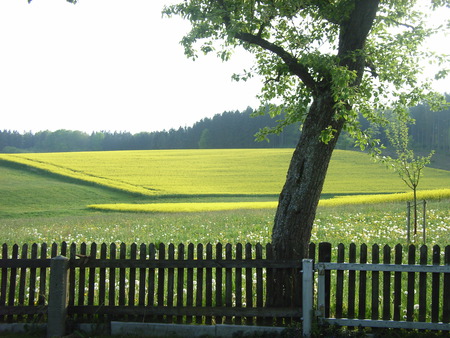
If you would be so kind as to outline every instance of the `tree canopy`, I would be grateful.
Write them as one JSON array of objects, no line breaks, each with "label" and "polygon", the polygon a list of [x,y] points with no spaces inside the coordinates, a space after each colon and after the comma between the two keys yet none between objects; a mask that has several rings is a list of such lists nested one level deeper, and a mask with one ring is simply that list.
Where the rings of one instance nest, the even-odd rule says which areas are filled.
[{"label": "tree canopy", "polygon": [[[163,13],[169,16],[178,15],[190,21],[191,29],[181,40],[186,56],[195,59],[201,53],[215,53],[224,60],[228,60],[236,48],[242,48],[255,56],[255,62],[252,68],[234,75],[235,80],[245,80],[256,75],[262,78],[260,98],[263,107],[270,106],[269,113],[272,117],[284,113],[276,127],[263,129],[261,137],[270,132],[278,132],[291,123],[298,122],[302,123],[302,131],[287,174],[286,182],[280,195],[272,236],[275,257],[301,257],[309,240],[318,202],[334,147],[341,132],[345,130],[357,141],[362,149],[377,150],[378,142],[372,135],[370,129],[360,129],[360,115],[371,124],[382,125],[388,123],[383,113],[389,109],[401,118],[407,115],[408,107],[425,102],[435,109],[445,101],[431,90],[430,81],[422,78],[423,69],[419,61],[425,59],[439,64],[445,61],[445,57],[436,55],[422,47],[425,40],[443,27],[432,27],[427,24],[427,13],[442,6],[450,6],[450,0],[413,1],[405,0],[233,0],[187,0],[164,8]],[[288,282],[283,282],[283,294],[279,298],[289,295]],[[447,75],[444,70],[434,75],[438,78]]]},{"label": "tree canopy", "polygon": [[[225,61],[231,57],[235,48],[239,46],[255,55],[254,67],[233,76],[240,81],[256,75],[264,78],[260,96],[263,106],[272,103],[270,113],[273,117],[285,111],[285,117],[276,128],[266,129],[262,133],[276,132],[288,124],[304,120],[314,97],[329,86],[333,95],[335,116],[345,119],[344,127],[363,147],[376,145],[367,130],[363,133],[359,127],[358,113],[373,123],[386,123],[382,112],[394,108],[398,114],[403,115],[407,108],[426,101],[435,108],[440,102],[430,89],[430,83],[423,79],[419,60],[427,59],[431,62],[441,63],[446,59],[420,47],[426,39],[444,27],[429,27],[427,20],[429,11],[441,6],[449,6],[449,1],[428,1],[425,8],[425,1],[325,1],[294,0],[274,1],[203,1],[193,0],[166,7],[164,11],[167,15],[180,15],[191,22],[193,28],[181,41],[187,56],[196,59],[199,53],[215,53]],[[324,130],[320,136],[325,143],[337,133],[331,127]],[[447,75],[446,70],[433,75],[438,78]]]}]

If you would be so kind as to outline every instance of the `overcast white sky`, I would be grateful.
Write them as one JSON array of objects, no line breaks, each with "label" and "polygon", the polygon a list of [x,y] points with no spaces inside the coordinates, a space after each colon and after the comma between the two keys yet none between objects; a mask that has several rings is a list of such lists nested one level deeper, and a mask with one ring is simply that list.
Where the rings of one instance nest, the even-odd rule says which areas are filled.
[{"label": "overcast white sky", "polygon": [[[238,53],[228,62],[224,63],[214,56],[201,57],[195,62],[186,58],[178,41],[189,28],[188,23],[178,18],[161,18],[161,10],[164,4],[178,1],[158,0],[80,0],[75,6],[63,0],[35,0],[29,5],[26,0],[0,0],[0,130],[32,131],[66,129],[87,131],[151,131],[190,126],[198,120],[228,111],[243,110],[248,106],[256,108],[259,102],[255,97],[259,90],[258,80],[239,83],[231,81],[231,75],[250,67],[252,56],[243,52]],[[450,52],[449,38],[441,37],[437,42],[440,51]],[[445,80],[436,85],[437,90],[450,92],[450,80]]]}]

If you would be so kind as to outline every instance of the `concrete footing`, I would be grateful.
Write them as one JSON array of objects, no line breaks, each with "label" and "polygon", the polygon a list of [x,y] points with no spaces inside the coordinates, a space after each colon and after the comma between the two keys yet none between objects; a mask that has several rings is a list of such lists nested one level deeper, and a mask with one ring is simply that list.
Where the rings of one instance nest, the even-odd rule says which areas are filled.
[{"label": "concrete footing", "polygon": [[[111,322],[110,325],[106,324],[96,324],[84,323],[76,325],[74,329],[84,334],[107,334],[124,336],[125,335],[161,337],[216,337],[227,338],[240,333],[243,336],[248,336],[254,334],[261,334],[263,333],[276,335],[281,333],[286,328],[280,327],[250,326],[240,325],[228,325],[224,324],[212,325],[200,325],[149,323],[123,322]],[[47,323],[38,324],[11,323],[9,324],[0,324],[0,333],[29,333],[34,334],[39,332],[44,333],[47,329]]]},{"label": "concrete footing", "polygon": [[228,325],[224,324],[212,325],[196,325],[174,324],[147,323],[121,322],[111,322],[111,335],[146,335],[154,337],[200,337],[204,336],[211,337],[231,338],[235,334],[240,333],[244,336],[256,333],[267,333],[278,334],[282,332],[285,328],[279,327],[247,326],[241,325]]}]

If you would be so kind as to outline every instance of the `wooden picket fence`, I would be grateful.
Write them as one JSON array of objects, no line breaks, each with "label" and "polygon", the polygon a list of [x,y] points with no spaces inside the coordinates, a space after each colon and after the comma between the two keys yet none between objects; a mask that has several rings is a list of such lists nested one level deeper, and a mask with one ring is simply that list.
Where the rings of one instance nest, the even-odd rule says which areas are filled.
[{"label": "wooden picket fence", "polygon": [[[23,322],[46,322],[47,318],[51,257],[62,256],[69,257],[68,272],[68,315],[72,322],[91,322],[132,321],[161,323],[261,325],[288,325],[302,319],[302,260],[273,260],[272,245],[221,245],[197,245],[131,244],[73,244],[43,244],[3,246],[0,261],[0,323]],[[394,265],[431,265],[444,267],[441,272],[359,271],[341,268],[324,271],[326,277],[323,315],[327,318],[350,318],[394,321],[450,322],[450,274],[447,268],[450,263],[450,245],[443,250],[438,245],[433,248],[410,246],[405,249],[400,245],[393,247],[373,245],[370,254],[365,244],[358,247],[352,243],[347,250],[342,244],[333,249],[329,243],[310,244],[308,257],[317,263],[324,262]],[[273,274],[282,269],[292,277],[292,296],[289,304],[283,308],[273,306]]]},{"label": "wooden picket fence", "polygon": [[347,256],[345,247],[342,243],[334,251],[329,243],[321,243],[319,247],[319,259],[314,265],[318,280],[318,295],[317,305],[319,321],[346,326],[359,326],[393,328],[426,329],[450,331],[450,246],[446,246],[443,250],[437,245],[430,249],[425,244],[419,248],[413,245],[405,247],[397,245],[393,248],[387,245],[381,249],[377,244],[372,246],[370,256],[367,245],[363,244],[359,248],[354,244],[350,244]]},{"label": "wooden picket fence", "polygon": [[[28,254],[28,245],[23,245],[19,256],[19,246],[14,245],[10,254],[7,246],[3,244],[0,283],[0,322],[46,320],[50,258],[59,255],[69,257],[68,313],[76,322],[128,321],[172,323],[272,325],[286,325],[301,319],[301,260],[274,261],[271,245],[229,245],[185,245],[144,244],[127,246],[123,243],[118,246],[114,242],[110,245],[92,243],[89,247],[84,242],[80,245],[62,243],[61,248],[54,244],[49,249],[45,243],[39,247],[35,243],[31,247],[31,255]],[[271,274],[280,269],[288,270],[289,274],[298,278],[293,279],[295,293],[287,307],[267,308],[273,288]]]}]

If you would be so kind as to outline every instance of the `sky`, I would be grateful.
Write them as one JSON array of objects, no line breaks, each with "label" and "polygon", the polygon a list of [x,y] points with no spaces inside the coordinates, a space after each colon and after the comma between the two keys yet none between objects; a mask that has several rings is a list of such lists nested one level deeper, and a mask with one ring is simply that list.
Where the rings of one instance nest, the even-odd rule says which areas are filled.
[{"label": "sky", "polygon": [[[74,5],[62,0],[33,0],[31,4],[24,0],[0,0],[0,130],[15,130],[21,132],[64,129],[84,131],[88,133],[95,131],[127,131],[133,133],[192,126],[196,121],[227,111],[244,110],[249,106],[255,108],[260,104],[257,98],[261,83],[257,78],[244,82],[231,81],[231,75],[251,66],[253,59],[252,55],[242,50],[237,50],[229,62],[223,62],[214,55],[201,56],[195,61],[186,58],[179,42],[189,28],[189,23],[179,18],[162,18],[161,11],[164,5],[175,1],[163,0],[80,0]],[[432,45],[437,51],[450,53],[448,37],[440,36]],[[450,78],[436,83],[436,90],[450,92]]]}]

